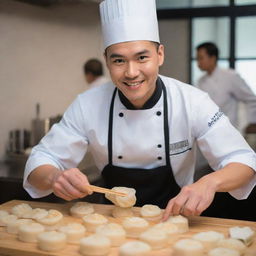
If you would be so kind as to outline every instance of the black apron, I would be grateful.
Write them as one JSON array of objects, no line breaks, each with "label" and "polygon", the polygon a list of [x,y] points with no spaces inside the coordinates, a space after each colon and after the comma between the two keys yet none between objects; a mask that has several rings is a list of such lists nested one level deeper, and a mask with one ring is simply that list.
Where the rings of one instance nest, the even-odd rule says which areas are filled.
[{"label": "black apron", "polygon": [[[109,163],[103,168],[102,175],[104,182],[104,187],[111,188],[115,186],[121,186],[134,188],[136,191],[136,206],[142,206],[145,204],[152,204],[157,205],[161,208],[165,208],[170,199],[178,194],[180,190],[180,188],[174,177],[170,163],[169,150],[169,135],[168,114],[168,110],[166,89],[160,78],[157,81],[162,88],[164,105],[163,110],[164,131],[165,141],[165,149],[166,165],[151,169],[131,168],[127,168],[115,166],[112,163],[112,144],[113,124],[113,116],[114,102],[117,90],[115,87],[110,107],[109,119],[108,142],[108,153]],[[157,162],[157,155],[156,160]]]}]

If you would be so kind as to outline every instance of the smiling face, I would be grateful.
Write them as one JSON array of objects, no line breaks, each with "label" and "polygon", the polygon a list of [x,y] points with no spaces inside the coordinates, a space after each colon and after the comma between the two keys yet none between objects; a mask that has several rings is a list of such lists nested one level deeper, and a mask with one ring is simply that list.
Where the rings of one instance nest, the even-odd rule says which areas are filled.
[{"label": "smiling face", "polygon": [[155,43],[148,41],[132,41],[130,42],[119,43],[109,46],[106,50],[105,57],[112,81],[116,86],[136,108],[141,108],[144,104],[152,95],[156,87],[156,82],[160,66],[163,64],[164,56],[164,49],[162,44],[158,48]]}]

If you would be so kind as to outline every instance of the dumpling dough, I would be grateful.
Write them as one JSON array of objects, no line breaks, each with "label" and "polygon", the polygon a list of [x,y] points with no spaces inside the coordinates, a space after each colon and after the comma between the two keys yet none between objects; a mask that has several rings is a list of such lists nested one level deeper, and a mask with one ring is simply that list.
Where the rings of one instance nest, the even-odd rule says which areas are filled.
[{"label": "dumpling dough", "polygon": [[193,236],[192,238],[201,242],[205,248],[206,251],[212,250],[211,249],[216,247],[218,243],[221,239],[224,239],[224,234],[214,231],[208,231],[206,232],[201,232],[194,235]]},{"label": "dumpling dough", "polygon": [[253,240],[255,233],[250,227],[241,227],[235,226],[237,227],[231,227],[229,230],[229,234],[231,238],[234,238],[240,240],[246,244],[244,245],[248,245],[247,246],[251,244]]},{"label": "dumpling dough", "polygon": [[142,217],[149,221],[160,221],[162,217],[162,211],[157,205],[147,204],[140,209],[140,213]]},{"label": "dumpling dough", "polygon": [[97,234],[93,234],[80,240],[80,252],[82,255],[89,256],[101,256],[106,255],[110,252],[111,246],[111,244],[110,239],[104,236]]},{"label": "dumpling dough", "polygon": [[38,220],[36,221],[45,226],[46,230],[51,231],[49,230],[54,230],[58,228],[61,220],[63,219],[63,215],[60,211],[52,209],[50,210],[49,210],[47,215],[45,217],[37,219]]},{"label": "dumpling dough", "polygon": [[126,233],[123,227],[120,225],[116,223],[107,223],[107,224],[97,227],[96,232],[98,234],[105,236],[109,238],[111,242],[111,245],[115,247],[120,246],[125,241],[126,237]]},{"label": "dumpling dough", "polygon": [[153,226],[152,228],[162,230],[160,231],[165,232],[168,238],[168,243],[172,243],[177,240],[178,235],[176,234],[179,234],[178,227],[172,223],[170,222],[162,222],[160,223],[159,223]]},{"label": "dumpling dough", "polygon": [[182,239],[178,241],[173,245],[173,255],[178,256],[204,256],[204,248],[201,242],[191,239]]},{"label": "dumpling dough", "polygon": [[114,187],[110,190],[126,193],[128,195],[126,196],[119,196],[111,194],[106,193],[105,196],[105,197],[117,206],[127,208],[127,207],[131,207],[135,205],[136,201],[136,195],[135,197],[136,190],[132,188],[122,187]]},{"label": "dumpling dough", "polygon": [[58,230],[59,231],[65,234],[67,238],[67,242],[69,243],[78,244],[80,239],[85,236],[86,230],[86,229],[82,224],[73,222],[75,223],[68,223],[67,225],[59,227]]},{"label": "dumpling dough", "polygon": [[168,222],[170,222],[177,226],[178,228],[179,233],[184,233],[188,231],[189,229],[188,219],[186,217],[179,215],[175,215],[177,216],[170,216],[167,221]]},{"label": "dumpling dough", "polygon": [[71,214],[73,217],[77,217],[82,218],[82,217],[87,215],[90,214],[94,213],[94,209],[93,205],[87,202],[78,202],[74,204],[70,209]]},{"label": "dumpling dough", "polygon": [[114,206],[113,211],[112,209],[112,213],[113,217],[118,218],[122,218],[135,216],[134,215],[132,208],[132,207],[127,208],[117,207],[119,206]]},{"label": "dumpling dough", "polygon": [[167,244],[168,243],[168,239],[167,234],[160,229],[152,228],[151,228],[140,234],[139,239],[143,241],[144,242],[148,243],[151,247],[153,249],[160,249],[164,248]]},{"label": "dumpling dough", "polygon": [[227,248],[239,251],[242,255],[246,249],[246,245],[241,241],[233,238],[229,238],[227,239],[223,239],[219,241],[217,247]]},{"label": "dumpling dough", "polygon": [[9,222],[7,225],[7,232],[13,234],[17,234],[19,229],[19,227],[20,225],[30,223],[34,221],[30,219],[17,219],[17,220]]},{"label": "dumpling dough", "polygon": [[29,204],[23,203],[16,205],[12,207],[11,212],[12,214],[17,216],[19,218],[24,218],[24,214],[25,215],[31,212],[32,211],[32,207]]},{"label": "dumpling dough", "polygon": [[48,251],[52,252],[60,250],[64,248],[66,244],[66,235],[63,233],[55,231],[51,231],[47,232],[44,232],[39,234],[37,238],[38,240],[38,245],[40,249],[44,251]]},{"label": "dumpling dough", "polygon": [[119,256],[143,256],[150,252],[151,251],[151,247],[146,243],[141,241],[129,241],[131,242],[127,242],[120,247],[119,250]]},{"label": "dumpling dough", "polygon": [[15,215],[11,214],[6,214],[8,215],[2,215],[4,216],[0,217],[0,226],[6,226],[10,223],[17,220],[19,218]]},{"label": "dumpling dough", "polygon": [[136,238],[138,238],[140,234],[146,230],[149,226],[149,223],[144,219],[140,217],[126,217],[122,223],[122,224],[127,234],[127,237]]},{"label": "dumpling dough", "polygon": [[92,213],[94,214],[90,214],[83,217],[83,222],[86,228],[89,232],[95,232],[97,227],[101,225],[106,224],[108,221],[108,219],[102,215],[97,213]]},{"label": "dumpling dough", "polygon": [[18,234],[18,238],[20,241],[27,242],[37,242],[37,235],[45,231],[45,230],[44,226],[38,223],[33,223],[33,222],[31,223],[23,224],[19,226]]},{"label": "dumpling dough", "polygon": [[240,256],[240,253],[237,251],[232,249],[224,248],[215,248],[213,249],[208,252],[208,256],[221,256],[219,255],[224,256]]}]

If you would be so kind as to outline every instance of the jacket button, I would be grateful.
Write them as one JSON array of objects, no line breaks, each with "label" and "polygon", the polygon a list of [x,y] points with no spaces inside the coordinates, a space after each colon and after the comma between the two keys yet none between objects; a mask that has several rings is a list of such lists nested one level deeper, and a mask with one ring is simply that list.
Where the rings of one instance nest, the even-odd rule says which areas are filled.
[{"label": "jacket button", "polygon": [[123,158],[120,154],[120,156],[118,156],[118,159],[122,159]]},{"label": "jacket button", "polygon": [[163,146],[160,144],[158,144],[157,147],[160,148]]},{"label": "jacket button", "polygon": [[156,114],[156,115],[160,116],[161,115],[161,111],[157,111]]},{"label": "jacket button", "polygon": [[121,111],[119,114],[120,117],[123,117],[124,115]]},{"label": "jacket button", "polygon": [[162,160],[162,157],[160,156],[156,159],[161,160]]}]

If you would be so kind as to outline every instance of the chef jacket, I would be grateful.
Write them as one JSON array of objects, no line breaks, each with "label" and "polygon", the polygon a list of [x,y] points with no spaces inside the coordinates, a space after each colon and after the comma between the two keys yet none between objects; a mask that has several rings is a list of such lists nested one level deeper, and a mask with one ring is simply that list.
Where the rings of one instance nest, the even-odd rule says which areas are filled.
[{"label": "chef jacket", "polygon": [[222,69],[217,66],[210,75],[206,74],[199,79],[198,83],[198,87],[209,94],[212,99],[229,118],[232,124],[236,127],[238,127],[238,103],[241,102],[245,103],[247,111],[248,119],[249,123],[256,123],[256,96],[250,88],[246,83],[234,70],[230,69]]},{"label": "chef jacket", "polygon": [[[171,78],[160,76],[167,90],[169,133],[169,154],[172,170],[177,183],[180,187],[193,183],[196,154],[196,141],[213,170],[217,170],[232,162],[243,163],[256,170],[256,155],[240,134],[231,124],[226,116],[222,113],[217,105],[209,98],[208,94],[196,88]],[[33,198],[49,195],[53,190],[40,191],[28,183],[27,178],[31,171],[40,165],[49,164],[63,170],[76,167],[83,157],[89,146],[99,171],[103,169],[108,163],[108,131],[109,109],[115,85],[110,81],[109,83],[86,91],[78,96],[64,114],[62,120],[53,126],[49,132],[32,151],[25,168],[23,186]],[[163,94],[160,90],[159,98],[150,108],[136,109],[127,107],[123,100],[123,96],[120,91],[115,98],[113,114],[113,165],[123,167],[150,169],[166,165],[165,154],[163,111]],[[256,183],[256,174],[253,179],[247,184],[229,193],[237,199],[246,199]],[[155,99],[154,94],[151,98]]]},{"label": "chef jacket", "polygon": [[100,76],[96,78],[93,82],[89,83],[89,87],[91,88],[99,86],[107,83],[108,81],[109,83],[109,78],[108,78],[104,76]]}]

